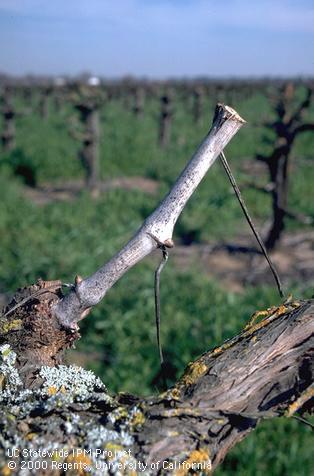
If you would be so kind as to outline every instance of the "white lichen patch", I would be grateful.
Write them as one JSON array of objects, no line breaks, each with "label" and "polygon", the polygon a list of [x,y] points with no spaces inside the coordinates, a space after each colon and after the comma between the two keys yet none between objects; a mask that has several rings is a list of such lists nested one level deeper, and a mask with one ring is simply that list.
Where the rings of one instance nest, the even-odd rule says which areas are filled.
[{"label": "white lichen patch", "polygon": [[3,344],[5,345],[0,346],[0,402],[12,400],[20,390],[22,386],[22,382],[20,378],[17,370],[14,365],[16,361],[16,353],[12,351],[12,350],[8,344]]},{"label": "white lichen patch", "polygon": [[12,350],[9,344],[5,344],[1,346],[0,347],[0,357],[2,361],[7,363],[9,365],[14,365],[16,361],[16,353],[12,351]]},{"label": "white lichen patch", "polygon": [[41,392],[42,396],[52,396],[59,392],[69,396],[77,401],[85,401],[89,399],[92,393],[101,393],[103,398],[103,394],[107,392],[106,388],[102,381],[92,372],[88,371],[76,366],[69,366],[61,365],[57,367],[42,367],[39,374],[44,380],[44,382],[41,388]]},{"label": "white lichen patch", "polygon": [[97,448],[102,447],[106,444],[111,443],[120,443],[121,447],[125,447],[129,446],[133,443],[133,439],[127,432],[123,430],[117,431],[113,430],[109,430],[103,427],[97,426],[99,427],[91,427],[87,432],[86,436],[87,440],[91,446]]},{"label": "white lichen patch", "polygon": [[[98,426],[88,425],[85,441],[89,448],[101,448],[102,452],[98,454],[92,452],[91,457],[92,462],[91,469],[91,474],[97,476],[103,476],[108,474],[116,476],[124,476],[128,474],[136,474],[130,470],[136,467],[136,461],[130,452],[125,450],[133,444],[133,438],[125,430],[121,429],[119,431],[111,430]],[[122,466],[124,469],[120,470]]]},{"label": "white lichen patch", "polygon": [[[105,385],[94,373],[75,366],[42,367],[38,372],[38,385],[33,389],[25,389],[16,366],[16,355],[8,344],[0,346],[0,418],[3,430],[0,436],[0,461],[6,461],[6,453],[11,447],[18,448],[21,453],[25,450],[38,452],[38,462],[44,458],[40,453],[43,448],[50,453],[54,451],[58,453],[58,462],[65,464],[88,462],[90,474],[96,476],[112,475],[121,476],[135,474],[136,462],[129,450],[133,446],[132,428],[141,423],[144,416],[140,408],[136,406],[129,410],[117,404],[116,400],[108,394]],[[66,450],[68,456],[60,456],[61,450]],[[22,469],[15,474],[25,476]],[[95,453],[94,448],[102,450],[100,454]],[[37,455],[31,459],[37,462]],[[84,453],[77,454],[76,449]],[[49,456],[52,462],[55,457]]]},{"label": "white lichen patch", "polygon": [[70,435],[74,433],[77,429],[79,427],[80,421],[80,417],[78,414],[72,413],[70,414],[69,415],[67,420],[64,424],[64,428],[66,433]]}]

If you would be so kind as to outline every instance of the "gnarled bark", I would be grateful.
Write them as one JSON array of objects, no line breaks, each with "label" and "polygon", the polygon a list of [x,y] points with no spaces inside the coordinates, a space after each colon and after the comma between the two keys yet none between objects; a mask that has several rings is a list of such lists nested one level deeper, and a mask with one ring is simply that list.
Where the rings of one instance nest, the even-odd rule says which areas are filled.
[{"label": "gnarled bark", "polygon": [[[109,396],[104,386],[81,369],[61,367],[45,367],[33,372],[30,392],[24,396],[21,385],[11,382],[3,364],[0,368],[4,374],[1,383],[5,393],[0,410],[0,465],[8,461],[8,447],[17,446],[21,452],[25,448],[37,451],[43,448],[64,449],[68,452],[63,459],[66,464],[75,462],[95,470],[95,474],[106,474],[103,467],[97,472],[100,464],[108,465],[111,460],[106,453],[93,454],[94,448],[116,449],[116,463],[128,465],[124,474],[136,464],[146,468],[148,474],[169,474],[186,475],[191,468],[197,473],[208,474],[221,463],[228,451],[251,432],[263,418],[293,415],[297,411],[310,411],[313,407],[313,356],[314,300],[300,302],[294,301],[257,313],[241,333],[221,346],[205,353],[188,366],[182,377],[173,388],[159,396],[145,399],[123,394]],[[19,346],[15,332],[29,332],[29,324],[34,318],[32,310],[46,309],[50,299],[58,299],[58,293],[50,282],[50,289],[37,295],[16,308],[10,313],[19,315],[3,317],[1,323],[1,337],[17,354],[16,366],[23,376],[25,348]],[[38,333],[34,343],[40,343],[42,324],[32,328],[32,335]],[[23,306],[28,308],[29,319],[21,316]],[[61,474],[51,471],[54,467],[49,459],[48,474]],[[18,331],[15,317],[23,320]],[[21,455],[14,459],[19,469]],[[10,355],[7,349],[0,348],[2,354]],[[82,456],[83,449],[92,451]],[[26,378],[23,385],[30,386]],[[27,347],[32,336],[28,335]],[[46,455],[39,460],[47,461]],[[41,290],[46,289],[41,282]],[[254,323],[262,315],[262,320]],[[137,465],[137,475],[141,471]]]}]

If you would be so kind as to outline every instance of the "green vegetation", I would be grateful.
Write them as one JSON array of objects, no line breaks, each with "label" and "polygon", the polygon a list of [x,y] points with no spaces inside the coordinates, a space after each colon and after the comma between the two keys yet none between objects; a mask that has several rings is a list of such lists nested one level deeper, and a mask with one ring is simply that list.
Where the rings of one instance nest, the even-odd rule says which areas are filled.
[{"label": "green vegetation", "polygon": [[[101,171],[103,179],[138,175],[159,180],[159,189],[155,197],[139,191],[113,190],[93,200],[85,191],[74,201],[55,202],[44,206],[38,206],[25,198],[21,179],[16,178],[13,173],[16,164],[24,163],[33,169],[39,184],[58,183],[84,177],[76,154],[79,146],[68,134],[68,125],[73,112],[68,104],[59,116],[52,108],[48,119],[44,122],[36,113],[17,119],[17,149],[1,158],[0,197],[0,235],[1,239],[0,292],[12,292],[17,288],[33,282],[39,277],[73,282],[76,273],[86,277],[123,245],[156,205],[192,154],[211,123],[214,101],[207,100],[202,123],[194,125],[190,104],[176,98],[171,140],[167,150],[160,151],[157,145],[159,106],[157,99],[148,99],[142,118],[135,118],[120,100],[113,100],[101,109]],[[155,335],[153,289],[153,274],[156,259],[148,258],[117,283],[104,300],[82,324],[82,339],[73,358],[96,371],[112,391],[126,391],[143,394],[156,393],[161,386]],[[243,294],[231,293],[217,282],[211,281],[201,270],[200,263],[195,263],[192,270],[183,270],[171,262],[171,258],[162,275],[161,290],[163,348],[169,365],[169,385],[175,380],[190,360],[240,331],[252,312],[278,303],[276,290],[265,287],[248,287]],[[297,422],[280,419],[264,423],[249,437],[230,453],[217,475],[237,474],[244,476],[275,475],[304,476],[310,474],[311,451],[308,442],[310,430]],[[196,240],[203,242],[234,239],[246,226],[237,202],[232,194],[223,169],[217,162],[188,204],[176,227],[175,242],[185,234],[192,232]],[[249,123],[229,145],[226,155],[240,183],[248,179],[242,164],[254,163],[254,154],[267,152],[269,146],[263,139],[268,133],[255,123],[271,119],[272,113],[267,99],[259,93],[233,105]],[[299,138],[295,146],[290,197],[291,209],[314,216],[313,184],[314,169],[310,162],[314,148],[313,134],[306,133]],[[270,214],[270,199],[255,190],[245,190],[244,195],[253,217],[261,225]],[[267,180],[266,171],[248,178],[264,185]],[[299,298],[311,296],[310,288],[301,297],[297,288],[291,289]],[[301,226],[290,220],[288,225],[291,230]],[[22,102],[17,102],[18,108],[23,108]],[[314,117],[313,109],[308,117]]]}]

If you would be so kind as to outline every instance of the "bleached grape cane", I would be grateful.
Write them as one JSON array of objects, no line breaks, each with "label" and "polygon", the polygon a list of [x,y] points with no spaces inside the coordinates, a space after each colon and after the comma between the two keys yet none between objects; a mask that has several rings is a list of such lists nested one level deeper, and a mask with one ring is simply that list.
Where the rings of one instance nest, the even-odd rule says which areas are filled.
[{"label": "bleached grape cane", "polygon": [[[140,228],[126,245],[113,257],[93,274],[86,279],[76,278],[75,284],[67,295],[59,301],[54,310],[59,322],[65,327],[75,329],[77,328],[77,322],[86,316],[91,308],[99,303],[117,280],[133,266],[156,249],[161,249],[166,257],[166,249],[174,246],[172,238],[175,224],[188,200],[205,175],[231,139],[245,123],[238,113],[230,107],[218,103],[216,107],[211,129],[169,192],[152,214],[146,219]],[[158,288],[159,286],[159,276],[162,266],[157,269],[156,278]],[[161,360],[162,355],[159,343],[159,329],[157,325],[158,342]]]}]

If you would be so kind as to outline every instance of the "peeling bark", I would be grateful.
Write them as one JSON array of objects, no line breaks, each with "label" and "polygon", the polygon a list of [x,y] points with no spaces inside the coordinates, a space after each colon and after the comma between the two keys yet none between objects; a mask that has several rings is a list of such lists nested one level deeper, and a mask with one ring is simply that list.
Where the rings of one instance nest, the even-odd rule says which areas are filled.
[{"label": "peeling bark", "polygon": [[163,400],[156,402],[148,408],[148,418],[138,434],[138,452],[148,460],[161,459],[171,459],[183,461],[192,449],[206,448],[214,468],[220,463],[231,448],[253,430],[262,418],[272,418],[283,414],[293,407],[293,413],[303,406],[305,402],[294,405],[302,395],[307,395],[306,402],[313,398],[313,357],[314,303],[307,301],[269,309],[265,318],[257,324],[251,323],[239,335],[215,349],[206,353],[189,365],[180,381],[165,396]]},{"label": "peeling bark", "polygon": [[[95,444],[107,448],[115,446],[133,456],[130,461],[138,461],[152,469],[149,474],[188,474],[185,464],[203,465],[203,473],[208,474],[221,463],[230,449],[250,433],[262,419],[293,415],[297,411],[311,411],[313,407],[313,356],[314,300],[287,302],[283,305],[255,313],[250,321],[240,334],[204,354],[188,366],[182,377],[175,386],[159,396],[145,399],[125,394],[110,397],[102,384],[83,374],[76,385],[90,389],[85,393],[72,382],[78,371],[64,367],[52,367],[59,373],[56,383],[46,382],[49,367],[40,368],[38,358],[36,372],[34,362],[34,353],[26,354],[26,349],[36,347],[37,356],[50,354],[48,359],[43,358],[42,365],[47,366],[62,362],[59,343],[70,346],[66,330],[58,329],[47,333],[45,342],[41,342],[43,321],[50,302],[60,298],[60,283],[47,285],[41,282],[40,287],[32,288],[31,294],[38,293],[33,299],[25,292],[11,313],[9,306],[1,320],[1,343],[9,344],[17,355],[17,367],[23,375],[26,360],[33,366],[32,393],[25,397],[20,411],[15,412],[12,419],[12,406],[21,405],[21,396],[17,393],[2,404],[0,410],[0,424],[2,436],[0,443],[0,463],[6,462],[5,449],[14,443],[29,448],[29,434],[36,434],[30,447],[35,450],[43,447],[68,448],[89,448]],[[67,432],[65,421],[71,422],[71,438]],[[87,462],[92,468],[96,463],[92,456]],[[20,346],[17,341],[26,337],[26,345]],[[29,388],[31,382],[25,377],[24,387]],[[171,464],[179,465],[175,471],[169,470]],[[33,325],[31,334],[29,329],[30,321],[39,325]],[[40,345],[46,351],[41,354],[38,350]],[[53,359],[52,347],[58,352]],[[17,329],[16,319],[22,320]],[[157,460],[160,466],[156,469]]]}]

